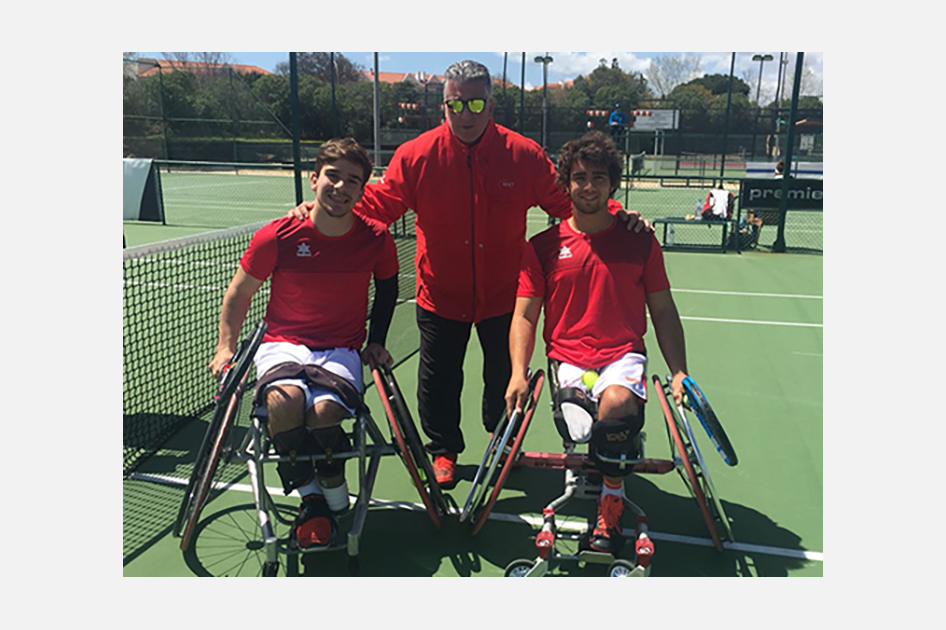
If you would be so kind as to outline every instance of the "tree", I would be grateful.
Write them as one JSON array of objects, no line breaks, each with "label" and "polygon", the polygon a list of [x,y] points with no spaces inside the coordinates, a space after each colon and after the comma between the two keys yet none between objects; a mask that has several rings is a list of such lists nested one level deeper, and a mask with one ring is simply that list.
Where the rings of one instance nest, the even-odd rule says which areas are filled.
[{"label": "tree", "polygon": [[[689,81],[686,85],[698,85],[705,88],[714,95],[727,94],[729,90],[729,82],[730,78],[728,74],[713,74]],[[736,76],[732,77],[733,83],[732,94],[742,94],[747,96],[751,93],[751,88],[746,82]]]},{"label": "tree", "polygon": [[666,98],[674,88],[685,83],[699,76],[700,68],[700,60],[698,56],[685,54],[678,56],[673,55],[653,58],[650,65],[645,72],[649,85],[662,98]]},{"label": "tree", "polygon": [[[316,76],[326,82],[331,82],[331,60],[332,54],[328,52],[298,52],[296,56],[298,74]],[[353,81],[364,81],[363,68],[362,66],[350,60],[341,53],[334,53],[334,59],[337,84]],[[290,67],[288,62],[281,62],[276,67],[276,72],[283,74],[289,74]]]},{"label": "tree", "polygon": [[752,116],[754,109],[746,95],[734,93],[730,103],[726,94],[716,95],[711,102],[707,111],[710,129],[722,130],[726,120],[727,104],[728,101],[729,116],[728,133],[735,134],[750,133],[752,128]]},{"label": "tree", "polygon": [[692,81],[675,87],[669,95],[675,106],[681,113],[681,130],[686,131],[704,131],[709,127],[708,111],[715,97],[708,89]]}]

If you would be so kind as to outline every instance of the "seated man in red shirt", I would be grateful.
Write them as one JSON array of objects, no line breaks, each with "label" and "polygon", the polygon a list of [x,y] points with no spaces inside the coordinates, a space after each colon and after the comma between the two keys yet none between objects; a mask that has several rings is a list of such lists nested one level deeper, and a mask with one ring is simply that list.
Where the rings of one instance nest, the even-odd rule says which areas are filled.
[{"label": "seated man in red shirt", "polygon": [[[670,290],[660,246],[653,233],[626,231],[607,210],[608,200],[618,187],[624,161],[611,140],[598,131],[564,144],[558,157],[557,181],[567,189],[572,203],[572,217],[532,237],[524,253],[510,335],[512,374],[506,393],[507,413],[524,406],[527,394],[527,371],[534,347],[536,326],[544,304],[544,340],[548,357],[560,363],[557,378],[562,390],[574,387],[597,404],[597,418],[592,425],[562,421],[572,443],[590,442],[592,455],[619,456],[622,451],[636,453],[646,400],[645,367],[647,359],[643,339],[647,325],[645,307],[649,310],[660,348],[672,374],[672,395],[679,402],[682,397],[682,381],[687,372],[683,329]],[[614,553],[620,545],[624,470],[595,458],[604,480],[598,507],[597,523],[587,543],[592,550]]]},{"label": "seated man in red shirt", "polygon": [[[367,153],[351,138],[329,140],[320,147],[310,179],[316,202],[308,221],[280,218],[261,227],[253,237],[223,298],[216,353],[209,367],[217,377],[235,352],[240,330],[252,298],[266,279],[272,277],[266,315],[267,331],[255,358],[258,377],[258,395],[267,404],[270,434],[279,455],[351,451],[351,445],[339,422],[353,414],[363,388],[361,361],[392,362],[384,344],[397,296],[398,259],[395,245],[384,225],[356,215],[351,210],[361,197],[373,167]],[[293,544],[303,547],[332,544],[336,528],[334,514],[349,509],[349,496],[344,474],[344,461],[310,460],[279,463],[277,469],[287,495],[296,489],[303,501],[291,534]],[[373,275],[376,289],[366,346],[359,357],[359,350],[365,342],[369,281]],[[325,369],[334,387],[312,379]]]}]

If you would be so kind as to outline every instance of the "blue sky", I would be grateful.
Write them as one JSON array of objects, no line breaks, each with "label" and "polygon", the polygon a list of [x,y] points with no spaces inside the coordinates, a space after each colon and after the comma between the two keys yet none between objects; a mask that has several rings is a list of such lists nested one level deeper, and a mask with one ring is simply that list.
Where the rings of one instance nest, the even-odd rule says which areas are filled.
[{"label": "blue sky", "polygon": [[[622,69],[643,72],[654,56],[687,54],[700,56],[702,71],[707,74],[729,74],[732,53],[614,52],[548,52],[554,61],[549,66],[549,80],[554,81],[573,78],[579,74],[586,75],[598,65],[601,58],[610,60],[616,57]],[[463,59],[473,59],[486,65],[494,76],[502,77],[504,52],[379,52],[379,70],[394,72],[424,72],[440,74],[453,62]],[[233,62],[254,65],[273,71],[278,63],[288,60],[288,52],[229,52]],[[736,53],[735,76],[744,78],[750,73],[752,88],[757,88],[759,63],[751,60],[752,55],[763,51]],[[763,99],[774,97],[779,52],[773,52],[776,61],[764,63],[762,82]],[[535,56],[543,56],[545,52],[526,52],[526,87],[533,87],[542,85],[542,65],[534,62]],[[823,53],[805,53],[805,62],[815,73],[818,92],[823,94]],[[513,83],[520,84],[522,52],[508,52],[507,77]],[[374,68],[373,52],[342,52],[345,56],[369,69]],[[163,58],[161,52],[139,52],[138,56]],[[790,53],[792,65],[797,53]],[[790,86],[791,76],[785,84]]]}]

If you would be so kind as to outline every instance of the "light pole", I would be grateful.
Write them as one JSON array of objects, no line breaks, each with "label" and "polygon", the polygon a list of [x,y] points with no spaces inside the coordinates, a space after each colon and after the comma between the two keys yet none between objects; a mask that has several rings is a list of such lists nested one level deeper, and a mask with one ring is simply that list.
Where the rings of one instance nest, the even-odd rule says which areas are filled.
[{"label": "light pole", "polygon": [[548,64],[553,63],[553,58],[546,53],[544,57],[539,56],[535,57],[534,62],[543,64],[543,89],[542,112],[542,148],[548,152],[547,143],[547,86]]},{"label": "light pole", "polygon": [[764,62],[771,61],[775,58],[769,54],[757,54],[752,57],[752,61],[760,61],[760,72],[758,81],[757,94],[757,108],[759,103],[761,84],[761,80],[763,71]]},{"label": "light pole", "polygon": [[757,125],[761,110],[761,106],[759,101],[760,97],[761,84],[764,62],[774,60],[773,56],[769,54],[757,54],[752,57],[752,61],[759,61],[760,65],[760,72],[758,80],[757,93],[757,112],[754,123],[753,130],[752,155],[754,158],[756,131],[757,133]]}]

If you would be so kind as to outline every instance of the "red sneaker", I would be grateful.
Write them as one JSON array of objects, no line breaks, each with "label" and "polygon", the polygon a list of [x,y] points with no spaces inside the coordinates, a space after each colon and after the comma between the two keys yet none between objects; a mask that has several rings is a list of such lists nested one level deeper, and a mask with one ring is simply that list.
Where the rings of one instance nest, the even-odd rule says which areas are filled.
[{"label": "red sneaker", "polygon": [[335,521],[324,497],[315,494],[304,497],[291,531],[291,542],[300,548],[306,548],[316,546],[324,547],[334,543],[336,528]]},{"label": "red sneaker", "polygon": [[450,454],[435,455],[433,459],[433,468],[435,479],[439,486],[445,489],[451,489],[456,486],[455,471],[457,458],[457,454],[450,453]]},{"label": "red sneaker", "polygon": [[623,543],[622,529],[620,521],[624,506],[622,496],[602,493],[599,499],[598,508],[597,522],[589,541],[589,546],[592,550],[612,554],[619,550]]}]

